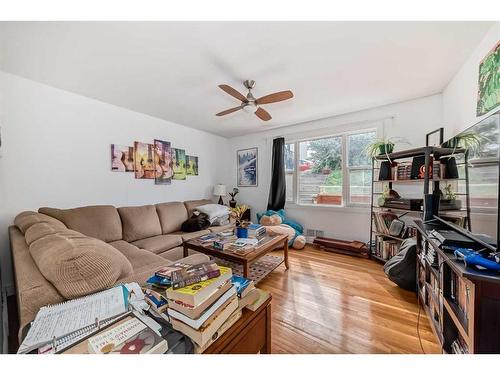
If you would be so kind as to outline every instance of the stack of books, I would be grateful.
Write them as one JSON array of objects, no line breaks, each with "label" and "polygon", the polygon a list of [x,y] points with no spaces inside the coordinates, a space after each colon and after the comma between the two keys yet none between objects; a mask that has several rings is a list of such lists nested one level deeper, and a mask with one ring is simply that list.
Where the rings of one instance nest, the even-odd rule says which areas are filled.
[{"label": "stack of books", "polygon": [[266,229],[263,225],[251,223],[248,227],[248,237],[251,238],[260,238],[266,234]]},{"label": "stack of books", "polygon": [[377,212],[373,211],[373,216],[375,227],[377,232],[383,234],[388,234],[390,233],[389,229],[391,224],[393,220],[397,219],[398,217],[397,215],[391,212]]},{"label": "stack of books", "polygon": [[400,246],[401,243],[396,240],[387,239],[382,236],[376,236],[376,249],[375,254],[382,259],[387,260],[391,258],[399,252]]},{"label": "stack of books", "polygon": [[[200,348],[206,347],[214,335],[236,310],[238,310],[238,300],[236,288],[231,282],[232,272],[230,268],[219,266],[220,276],[202,281],[191,285],[176,289],[172,287],[166,290],[166,296],[168,300],[168,311],[171,321],[172,327],[190,337],[195,344]],[[233,319],[233,323],[238,319]]]}]

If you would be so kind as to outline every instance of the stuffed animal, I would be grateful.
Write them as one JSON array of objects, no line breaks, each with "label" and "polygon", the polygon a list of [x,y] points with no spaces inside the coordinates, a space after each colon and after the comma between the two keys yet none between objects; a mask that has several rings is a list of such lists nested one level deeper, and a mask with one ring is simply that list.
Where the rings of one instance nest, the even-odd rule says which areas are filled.
[{"label": "stuffed animal", "polygon": [[290,219],[286,219],[285,210],[283,209],[278,211],[268,210],[262,213],[257,213],[257,218],[260,224],[265,226],[268,233],[273,234],[287,234],[289,239],[289,245],[295,249],[300,249],[304,248],[306,241],[303,235],[303,227],[298,223]]}]

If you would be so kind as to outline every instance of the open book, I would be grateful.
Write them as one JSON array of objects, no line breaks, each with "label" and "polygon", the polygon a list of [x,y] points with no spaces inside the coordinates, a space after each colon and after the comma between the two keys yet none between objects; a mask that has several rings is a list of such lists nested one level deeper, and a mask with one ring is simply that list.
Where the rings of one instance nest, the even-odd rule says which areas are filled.
[{"label": "open book", "polygon": [[51,344],[54,351],[59,351],[71,345],[87,335],[97,331],[104,325],[110,323],[129,311],[129,291],[125,285],[120,285],[110,289],[83,297],[58,304],[42,307],[32,323],[28,333],[18,349],[18,353],[27,353],[46,345]]}]

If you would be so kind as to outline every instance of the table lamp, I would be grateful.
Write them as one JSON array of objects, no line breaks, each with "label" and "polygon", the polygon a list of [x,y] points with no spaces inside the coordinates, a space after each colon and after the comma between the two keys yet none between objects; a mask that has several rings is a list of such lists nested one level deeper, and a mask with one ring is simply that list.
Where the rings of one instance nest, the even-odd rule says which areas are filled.
[{"label": "table lamp", "polygon": [[213,195],[218,196],[219,196],[218,204],[223,205],[224,203],[222,197],[225,196],[226,196],[226,186],[221,184],[216,184],[213,191]]}]

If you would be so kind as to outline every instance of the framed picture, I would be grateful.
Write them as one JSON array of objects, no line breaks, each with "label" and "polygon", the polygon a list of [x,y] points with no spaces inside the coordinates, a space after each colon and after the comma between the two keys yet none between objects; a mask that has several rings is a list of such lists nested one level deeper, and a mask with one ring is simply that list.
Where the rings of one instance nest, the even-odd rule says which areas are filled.
[{"label": "framed picture", "polygon": [[237,151],[237,186],[242,187],[254,187],[258,185],[258,148],[254,147],[256,148],[251,148]]},{"label": "framed picture", "polygon": [[186,161],[185,150],[183,149],[172,148],[171,151],[172,157],[173,175],[173,179],[176,180],[186,180]]},{"label": "framed picture", "polygon": [[153,146],[154,145],[135,141],[134,144],[134,159],[135,179],[155,179],[155,172],[153,156]]},{"label": "framed picture", "polygon": [[480,63],[479,68],[478,87],[477,108],[476,112],[478,117],[479,116],[483,115],[500,105],[500,40]]},{"label": "framed picture", "polygon": [[444,139],[443,140],[444,134],[444,128],[440,128],[432,132],[426,134],[426,146],[439,146],[443,143]]},{"label": "framed picture", "polygon": [[134,147],[114,144],[111,144],[111,170],[115,172],[134,172]]},{"label": "framed picture", "polygon": [[155,176],[155,184],[160,185],[166,185],[171,184],[171,180],[173,176],[171,148],[170,142],[154,139],[154,154]]},{"label": "framed picture", "polygon": [[186,175],[191,176],[197,176],[198,174],[198,157],[194,156],[186,155]]}]

